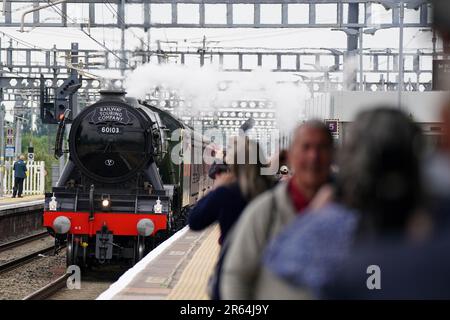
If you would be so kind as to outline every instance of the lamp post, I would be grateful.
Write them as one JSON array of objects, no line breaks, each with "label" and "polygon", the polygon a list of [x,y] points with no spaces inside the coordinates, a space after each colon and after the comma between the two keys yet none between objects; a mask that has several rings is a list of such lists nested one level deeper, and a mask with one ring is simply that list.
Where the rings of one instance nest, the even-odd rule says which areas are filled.
[{"label": "lamp post", "polygon": [[[398,107],[401,108],[402,98],[402,94],[404,82],[404,59],[403,46],[404,30],[404,26],[405,4],[408,9],[417,9],[423,4],[427,3],[427,0],[402,0],[398,1],[388,0],[379,0],[377,2],[384,6],[387,10],[397,8],[399,8],[399,66],[398,89]],[[377,31],[375,30],[373,34]]]},{"label": "lamp post", "polygon": [[16,121],[16,128],[15,147],[15,156],[18,157],[21,155],[22,150],[22,121],[25,122],[29,120],[27,119],[22,116],[15,115],[14,117]]},{"label": "lamp post", "polygon": [[[385,52],[387,53],[387,66],[386,77],[387,89],[385,90],[389,91],[389,87],[390,71],[390,57],[392,53],[392,50],[388,48],[387,48]],[[373,28],[364,30],[364,33],[367,34],[374,36],[376,32],[383,29],[388,29],[392,27],[381,27],[379,28]]]},{"label": "lamp post", "polygon": [[340,28],[338,29],[330,29],[333,31],[340,31],[344,32],[348,35],[352,35],[353,36],[358,35],[359,45],[359,51],[358,49],[359,57],[359,72],[360,76],[359,85],[359,90],[363,92],[363,80],[364,76],[363,57],[363,34],[365,31],[363,32],[363,28],[356,29],[352,28]]},{"label": "lamp post", "polygon": [[363,79],[364,75],[363,64],[363,30],[361,27],[359,30],[359,57],[360,61],[359,66],[360,75],[359,90],[362,91],[363,91]]},{"label": "lamp post", "polygon": [[399,69],[398,90],[398,107],[401,108],[402,102],[402,93],[404,82],[404,55],[403,51],[404,41],[404,2],[400,0],[399,7],[400,5],[399,38]]},{"label": "lamp post", "polygon": [[323,47],[319,49],[322,50],[326,50],[331,52],[335,57],[335,64],[329,67],[320,68],[320,66],[318,70],[317,66],[314,66],[315,69],[319,71],[324,73],[323,77],[325,82],[325,91],[329,92],[330,88],[330,84],[331,80],[330,76],[330,72],[336,71],[338,70],[340,65],[339,60],[339,56],[344,56],[344,52],[341,51],[336,49],[330,48],[323,48]]}]

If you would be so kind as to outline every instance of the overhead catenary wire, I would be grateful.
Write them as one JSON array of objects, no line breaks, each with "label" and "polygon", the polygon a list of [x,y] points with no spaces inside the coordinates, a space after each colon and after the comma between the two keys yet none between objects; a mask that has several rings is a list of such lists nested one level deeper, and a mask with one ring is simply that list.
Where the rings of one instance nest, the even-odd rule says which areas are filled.
[{"label": "overhead catenary wire", "polygon": [[[117,16],[117,17],[124,26],[126,24],[122,17],[120,16],[118,12],[111,3],[107,0],[103,0],[104,4],[113,15]],[[143,41],[141,37],[137,36],[133,31],[134,30],[129,29],[130,33],[138,40],[144,45],[147,47],[147,50],[150,50],[149,44],[145,43],[145,41]]]},{"label": "overhead catenary wire", "polygon": [[6,33],[4,31],[0,31],[0,34],[13,40],[29,48],[36,49],[44,51],[51,51],[51,49],[48,49],[34,45],[26,41],[20,39],[16,37]]},{"label": "overhead catenary wire", "polygon": [[[127,59],[123,59],[119,56],[112,50],[107,47],[107,46],[96,39],[82,28],[80,28],[81,31],[92,40],[108,52],[110,53],[118,59],[123,62],[131,68],[132,68]],[[50,7],[64,19],[66,19],[75,24],[77,23],[72,19],[60,9],[54,6]]]},{"label": "overhead catenary wire", "polygon": [[[255,38],[268,37],[282,35],[296,34],[310,32],[309,30],[301,30],[303,29],[297,30],[270,30],[256,29],[251,31],[259,33],[256,35],[242,36],[242,32],[227,33],[216,35],[211,35],[206,37],[211,40],[215,40],[223,42],[238,40],[245,40]],[[202,36],[189,38],[184,37],[182,38],[176,38],[173,40],[182,41],[201,41],[203,38],[203,34]],[[236,35],[241,35],[238,37],[232,37]],[[219,39],[225,38],[225,41]],[[227,40],[226,38],[231,38]]]}]

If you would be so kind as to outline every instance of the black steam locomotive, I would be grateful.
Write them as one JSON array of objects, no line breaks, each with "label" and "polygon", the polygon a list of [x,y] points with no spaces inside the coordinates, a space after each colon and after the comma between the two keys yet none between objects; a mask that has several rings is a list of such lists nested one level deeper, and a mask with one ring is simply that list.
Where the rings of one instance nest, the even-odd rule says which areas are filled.
[{"label": "black steam locomotive", "polygon": [[[70,157],[56,186],[45,198],[44,224],[57,240],[67,242],[67,264],[84,266],[96,263],[105,263],[117,260],[124,260],[136,263],[160,241],[186,224],[187,209],[213,184],[208,175],[209,165],[203,162],[199,164],[194,163],[194,144],[200,145],[203,153],[209,153],[212,158],[216,152],[201,135],[196,135],[193,130],[167,112],[132,98],[126,98],[124,91],[103,91],[99,101],[83,109],[73,121],[70,129],[69,142]],[[170,139],[170,134],[179,129],[178,139]],[[65,120],[61,116],[60,129]],[[175,157],[180,163],[173,162]],[[57,140],[62,138],[61,132]]]}]

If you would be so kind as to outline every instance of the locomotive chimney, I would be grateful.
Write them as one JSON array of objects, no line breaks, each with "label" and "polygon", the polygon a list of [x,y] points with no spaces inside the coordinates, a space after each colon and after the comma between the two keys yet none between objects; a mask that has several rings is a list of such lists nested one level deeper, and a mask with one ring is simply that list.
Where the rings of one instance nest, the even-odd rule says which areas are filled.
[{"label": "locomotive chimney", "polygon": [[100,101],[106,100],[111,101],[111,100],[116,101],[126,102],[126,101],[125,97],[126,93],[124,90],[120,89],[104,89],[106,90],[101,90],[99,91],[100,95]]}]

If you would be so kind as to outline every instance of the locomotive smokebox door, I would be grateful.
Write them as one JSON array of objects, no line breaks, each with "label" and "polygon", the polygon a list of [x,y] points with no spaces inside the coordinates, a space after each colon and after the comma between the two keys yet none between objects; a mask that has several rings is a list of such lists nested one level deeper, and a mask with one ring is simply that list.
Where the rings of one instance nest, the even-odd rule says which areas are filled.
[{"label": "locomotive smokebox door", "polygon": [[104,226],[101,231],[97,232],[96,235],[96,242],[95,257],[100,261],[102,261],[112,259],[113,253],[113,234]]}]

